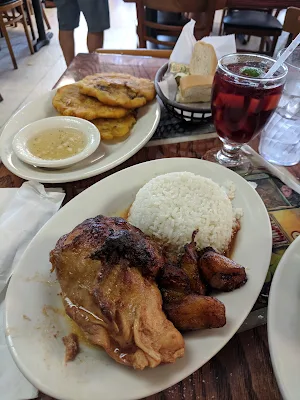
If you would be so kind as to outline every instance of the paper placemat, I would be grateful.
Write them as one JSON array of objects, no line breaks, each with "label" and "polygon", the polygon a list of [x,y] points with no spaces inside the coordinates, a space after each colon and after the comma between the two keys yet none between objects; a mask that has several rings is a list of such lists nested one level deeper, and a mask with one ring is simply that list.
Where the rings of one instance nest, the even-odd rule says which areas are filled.
[{"label": "paper placemat", "polygon": [[272,236],[273,242],[272,255],[269,270],[265,282],[258,300],[255,305],[254,309],[262,308],[267,306],[269,293],[273,277],[278,264],[284,253],[289,246],[300,234],[300,195],[294,191],[273,175],[263,167],[252,163],[252,168],[247,174],[242,176],[248,181],[257,183],[256,189],[263,201],[268,211],[272,229]]}]

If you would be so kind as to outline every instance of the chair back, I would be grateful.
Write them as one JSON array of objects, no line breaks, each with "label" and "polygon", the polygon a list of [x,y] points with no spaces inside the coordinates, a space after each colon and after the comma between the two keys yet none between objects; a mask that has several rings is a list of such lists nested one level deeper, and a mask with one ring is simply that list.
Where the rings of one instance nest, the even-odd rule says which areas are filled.
[{"label": "chair back", "polygon": [[285,18],[283,26],[283,31],[287,32],[289,33],[289,37],[286,45],[288,46],[295,37],[300,31],[300,8],[293,7],[289,7],[286,12]]},{"label": "chair back", "polygon": [[127,55],[136,56],[150,57],[159,58],[169,58],[171,54],[171,50],[148,49],[104,49],[100,48],[95,50],[96,53],[107,54]]},{"label": "chair back", "polygon": [[[195,35],[198,40],[205,36],[209,35],[212,29],[215,11],[216,0],[137,0],[136,4],[138,21],[138,27],[139,47],[143,48],[147,48],[147,41],[155,45],[161,45],[167,48],[173,48],[177,39],[181,32],[184,24],[168,22],[160,23],[156,20],[148,17],[153,11],[156,16],[158,12],[169,13],[173,13],[182,14],[187,13],[192,15],[196,22],[195,27]],[[171,37],[173,40],[166,40],[160,37]]]},{"label": "chair back", "polygon": [[5,12],[10,11],[15,8],[23,4],[23,0],[0,0],[0,4],[1,12]]}]

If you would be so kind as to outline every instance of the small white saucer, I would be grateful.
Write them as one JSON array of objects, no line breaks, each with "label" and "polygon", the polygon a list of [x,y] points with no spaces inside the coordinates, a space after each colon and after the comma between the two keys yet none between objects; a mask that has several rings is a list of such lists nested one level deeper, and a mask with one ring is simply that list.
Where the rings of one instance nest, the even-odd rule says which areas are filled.
[{"label": "small white saucer", "polygon": [[[39,120],[27,125],[20,130],[15,136],[12,143],[13,150],[19,159],[28,164],[41,167],[50,168],[63,168],[74,164],[90,156],[98,147],[100,143],[100,134],[95,125],[88,121],[80,118],[72,117],[59,116],[57,117],[52,117]],[[63,128],[72,128],[80,131],[86,136],[86,144],[83,150],[79,153],[73,156],[64,159],[52,160],[47,160],[34,156],[29,150],[27,145],[29,139],[41,132],[51,129],[61,129]]]}]

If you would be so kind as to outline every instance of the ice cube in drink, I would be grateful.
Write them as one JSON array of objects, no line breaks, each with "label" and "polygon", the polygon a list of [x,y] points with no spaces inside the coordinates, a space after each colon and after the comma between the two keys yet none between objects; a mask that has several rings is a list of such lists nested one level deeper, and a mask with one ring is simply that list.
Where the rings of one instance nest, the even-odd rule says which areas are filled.
[{"label": "ice cube in drink", "polygon": [[253,137],[259,133],[261,129],[266,123],[276,108],[280,99],[283,88],[283,84],[274,84],[269,81],[265,82],[260,79],[266,71],[264,64],[255,62],[242,62],[226,65],[228,71],[226,73],[219,69],[215,75],[212,94],[212,112],[216,129],[219,136],[228,142],[244,144],[250,141]]}]

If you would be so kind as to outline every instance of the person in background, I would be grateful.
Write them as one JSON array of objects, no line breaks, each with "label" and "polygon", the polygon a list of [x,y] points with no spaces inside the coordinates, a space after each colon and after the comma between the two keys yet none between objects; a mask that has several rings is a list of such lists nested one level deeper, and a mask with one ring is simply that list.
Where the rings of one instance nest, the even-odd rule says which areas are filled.
[{"label": "person in background", "polygon": [[104,30],[109,29],[110,25],[108,0],[55,0],[59,25],[59,40],[67,66],[71,63],[75,55],[74,31],[79,25],[80,13],[82,10],[88,26],[87,45],[89,52],[93,52],[98,48],[102,48],[104,39]]}]

